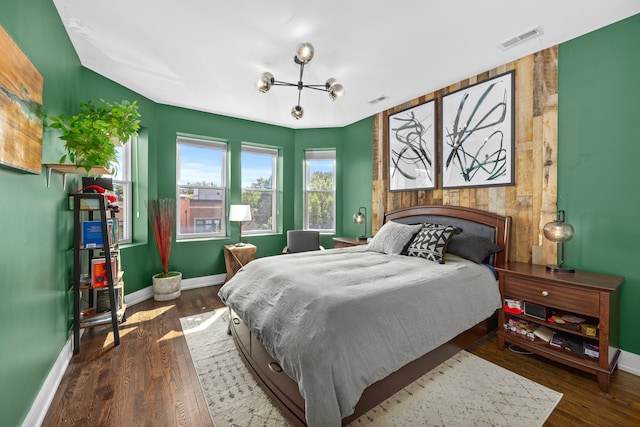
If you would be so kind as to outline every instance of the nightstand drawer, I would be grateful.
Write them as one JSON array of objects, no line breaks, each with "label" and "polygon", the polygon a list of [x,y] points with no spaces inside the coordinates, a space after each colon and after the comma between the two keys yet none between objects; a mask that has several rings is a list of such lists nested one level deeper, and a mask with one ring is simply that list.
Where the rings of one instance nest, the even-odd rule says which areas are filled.
[{"label": "nightstand drawer", "polygon": [[577,289],[556,284],[541,282],[524,278],[507,275],[503,279],[504,293],[506,297],[516,297],[523,300],[549,307],[595,317],[599,317],[599,292]]}]

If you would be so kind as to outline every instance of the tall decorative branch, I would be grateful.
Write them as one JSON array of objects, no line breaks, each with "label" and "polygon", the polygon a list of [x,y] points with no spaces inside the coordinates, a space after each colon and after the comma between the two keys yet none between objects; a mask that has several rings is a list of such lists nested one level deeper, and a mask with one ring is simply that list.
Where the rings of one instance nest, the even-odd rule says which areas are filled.
[{"label": "tall decorative branch", "polygon": [[163,270],[164,275],[167,276],[169,271],[169,261],[175,221],[176,205],[175,200],[167,198],[163,199],[153,200],[148,201],[148,210],[153,232],[156,242]]}]

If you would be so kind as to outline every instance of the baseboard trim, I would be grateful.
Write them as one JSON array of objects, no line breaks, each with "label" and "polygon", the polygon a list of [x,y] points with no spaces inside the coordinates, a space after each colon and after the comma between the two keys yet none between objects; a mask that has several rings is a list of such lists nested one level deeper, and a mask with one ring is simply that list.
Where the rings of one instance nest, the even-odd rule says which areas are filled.
[{"label": "baseboard trim", "polygon": [[49,407],[53,399],[66,370],[73,355],[73,344],[72,342],[73,336],[70,336],[58,356],[54,364],[46,378],[30,410],[22,424],[23,427],[37,427],[41,425],[45,417]]},{"label": "baseboard trim", "polygon": [[621,353],[618,364],[618,368],[623,371],[633,374],[640,377],[640,355],[622,350]]},{"label": "baseboard trim", "polygon": [[[30,410],[22,424],[22,427],[37,427],[41,425],[73,355],[73,335],[71,335],[63,347],[45,380]],[[208,276],[186,279],[182,280],[181,290],[185,290],[217,285],[223,283],[227,274],[217,274]],[[151,285],[138,291],[125,295],[125,301],[127,305],[134,305],[148,299],[153,298],[153,289]]]},{"label": "baseboard trim", "polygon": [[[216,285],[224,283],[227,274],[218,274],[214,275],[204,276],[186,279],[183,279],[181,283],[181,290],[187,290]],[[125,302],[128,306],[137,304],[153,297],[153,290],[152,285],[131,293],[125,295]]]}]

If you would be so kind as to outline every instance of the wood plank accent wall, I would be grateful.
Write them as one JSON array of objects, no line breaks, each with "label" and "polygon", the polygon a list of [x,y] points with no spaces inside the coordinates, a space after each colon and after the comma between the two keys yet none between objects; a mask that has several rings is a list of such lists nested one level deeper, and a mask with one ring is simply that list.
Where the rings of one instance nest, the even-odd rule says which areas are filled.
[{"label": "wood plank accent wall", "polygon": [[[411,206],[435,204],[476,208],[512,217],[510,260],[543,264],[553,264],[557,262],[556,245],[545,239],[542,230],[544,224],[556,218],[558,99],[558,50],[556,46],[520,59],[381,112],[374,117],[374,154],[372,224],[374,234],[382,226],[383,212]],[[390,192],[388,182],[388,115],[423,103],[436,98],[438,106],[437,142],[438,160],[441,152],[440,139],[441,127],[439,110],[442,96],[481,81],[515,69],[515,186],[454,189],[443,190],[441,186],[440,165],[438,165],[438,188],[434,190],[418,190],[399,192]]]}]

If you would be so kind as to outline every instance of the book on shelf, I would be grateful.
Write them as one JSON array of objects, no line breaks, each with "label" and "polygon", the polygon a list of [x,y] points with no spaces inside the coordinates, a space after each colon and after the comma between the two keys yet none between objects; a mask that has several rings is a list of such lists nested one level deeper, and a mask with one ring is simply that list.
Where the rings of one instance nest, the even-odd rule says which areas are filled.
[{"label": "book on shelf", "polygon": [[[89,221],[83,221],[82,226],[82,248],[87,249],[100,249],[104,247],[102,232],[102,222],[99,220],[93,220]],[[114,246],[118,239],[117,232],[117,224],[115,219],[109,218],[107,221],[107,232],[109,244],[110,247]]]},{"label": "book on shelf", "polygon": [[539,325],[533,332],[535,336],[545,341],[546,342],[550,342],[553,336],[553,331],[547,327],[543,325]]},{"label": "book on shelf", "polygon": [[[109,287],[104,287],[93,290],[95,291],[94,297],[95,309],[96,313],[102,313],[100,312],[110,311],[110,304]],[[118,310],[122,309],[124,298],[124,287],[122,283],[114,287],[116,307],[117,311]]]},{"label": "book on shelf", "polygon": [[[98,288],[105,287],[109,285],[108,275],[106,265],[106,261],[104,257],[94,258],[91,261],[91,283],[94,288]],[[118,263],[117,261],[118,257],[111,257],[111,265],[112,273],[114,277],[114,282],[118,283],[117,282],[119,276]]]},{"label": "book on shelf", "polygon": [[560,313],[554,313],[546,320],[560,327],[576,331],[579,331],[581,328],[581,324],[586,320],[576,316]]},{"label": "book on shelf", "polygon": [[102,222],[98,220],[99,221],[82,221],[82,248],[89,249],[103,248],[102,228]]}]

